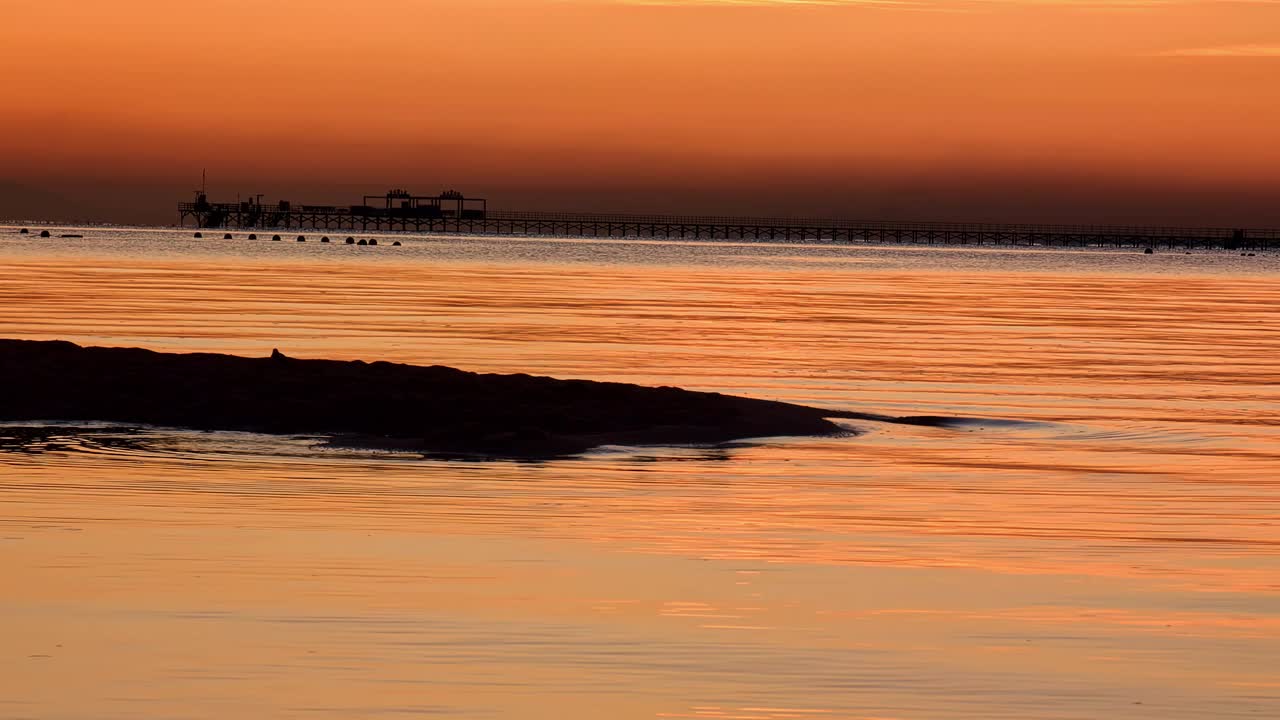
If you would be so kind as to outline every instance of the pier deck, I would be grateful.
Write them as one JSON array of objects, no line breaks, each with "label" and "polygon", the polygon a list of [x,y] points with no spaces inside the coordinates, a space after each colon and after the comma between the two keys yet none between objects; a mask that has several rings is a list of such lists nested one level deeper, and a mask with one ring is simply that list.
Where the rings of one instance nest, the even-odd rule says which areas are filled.
[{"label": "pier deck", "polygon": [[993,246],[1020,246],[1280,250],[1280,230],[1262,229],[906,222],[860,222],[820,219],[497,211],[450,217],[427,217],[404,214],[368,214],[355,207],[299,206],[286,209],[245,203],[237,204],[184,203],[179,205],[180,220],[194,219],[198,227],[372,231],[396,231],[449,234],[651,239],[738,240],[888,244],[923,244]]}]

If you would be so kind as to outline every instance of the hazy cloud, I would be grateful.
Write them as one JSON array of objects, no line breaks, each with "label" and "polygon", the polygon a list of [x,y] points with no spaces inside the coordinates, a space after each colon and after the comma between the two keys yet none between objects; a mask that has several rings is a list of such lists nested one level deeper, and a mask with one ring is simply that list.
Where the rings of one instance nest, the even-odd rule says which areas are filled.
[{"label": "hazy cloud", "polygon": [[1053,6],[1089,9],[1129,9],[1195,5],[1280,5],[1280,0],[614,0],[623,4],[665,6],[755,6],[759,7],[776,6],[838,6],[892,9],[944,11],[960,12],[1002,6]]},{"label": "hazy cloud", "polygon": [[1193,48],[1181,49],[1160,53],[1161,56],[1170,57],[1219,57],[1280,58],[1280,44],[1244,44],[1213,47]]}]

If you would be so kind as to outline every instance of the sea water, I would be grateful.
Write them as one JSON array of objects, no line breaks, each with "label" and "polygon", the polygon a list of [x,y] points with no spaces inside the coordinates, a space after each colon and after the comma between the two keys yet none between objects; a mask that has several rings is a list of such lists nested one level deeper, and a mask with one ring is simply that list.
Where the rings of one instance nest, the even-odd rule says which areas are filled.
[{"label": "sea water", "polygon": [[847,422],[851,437],[765,439],[716,447],[606,447],[578,458],[548,462],[464,461],[321,448],[315,439],[101,424],[11,423],[0,427],[0,718],[584,718],[895,719],[1280,718],[1280,254],[1107,251],[397,236],[370,248],[342,244],[348,232],[309,232],[307,244],[178,230],[70,228],[83,239],[40,239],[0,227],[0,337],[239,354],[377,360],[687,387],[875,413],[955,417],[946,428]]}]

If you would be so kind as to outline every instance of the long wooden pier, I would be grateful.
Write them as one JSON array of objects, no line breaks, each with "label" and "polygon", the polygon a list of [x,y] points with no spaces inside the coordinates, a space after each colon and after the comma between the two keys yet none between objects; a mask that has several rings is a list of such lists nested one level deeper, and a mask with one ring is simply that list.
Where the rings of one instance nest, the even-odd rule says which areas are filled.
[{"label": "long wooden pier", "polygon": [[218,204],[202,202],[179,204],[181,222],[193,219],[198,227],[416,232],[420,233],[607,238],[855,243],[860,244],[917,244],[997,246],[1094,247],[1176,249],[1280,250],[1280,230],[1268,229],[909,222],[862,222],[818,219],[461,210],[444,214],[368,207],[264,205],[252,203]]}]

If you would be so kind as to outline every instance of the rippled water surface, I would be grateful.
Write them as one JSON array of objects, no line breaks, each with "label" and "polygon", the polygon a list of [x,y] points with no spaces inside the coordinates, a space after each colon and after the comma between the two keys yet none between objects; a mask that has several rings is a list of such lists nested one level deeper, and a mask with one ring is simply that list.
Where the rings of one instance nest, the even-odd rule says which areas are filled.
[{"label": "rippled water surface", "polygon": [[316,448],[316,440],[85,423],[0,425],[0,718],[826,718],[891,719],[1280,718],[1280,255],[1106,252],[403,237],[403,248],[264,241],[192,239],[189,231],[74,229],[85,238],[41,240],[0,227],[0,336],[189,351],[374,359],[707,389],[868,412],[946,415],[958,420],[941,428],[854,423],[858,437],[769,439],[714,448],[605,448],[577,459],[542,463],[460,462]]}]

